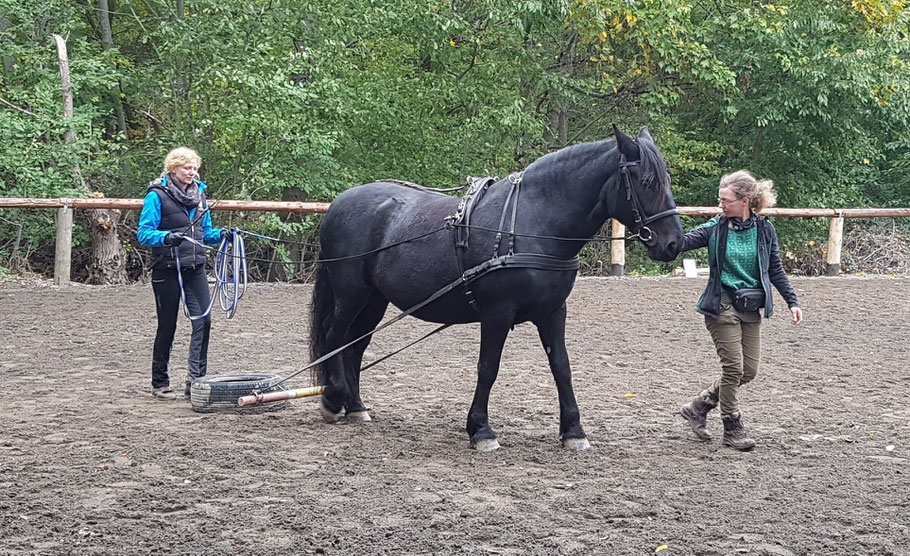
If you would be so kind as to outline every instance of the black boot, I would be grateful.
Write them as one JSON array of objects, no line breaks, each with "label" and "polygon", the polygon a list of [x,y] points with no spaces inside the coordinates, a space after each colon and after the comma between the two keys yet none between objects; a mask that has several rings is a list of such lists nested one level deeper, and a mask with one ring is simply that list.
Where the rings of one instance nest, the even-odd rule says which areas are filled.
[{"label": "black boot", "polygon": [[711,440],[711,435],[706,428],[706,419],[709,412],[717,407],[717,401],[712,400],[707,390],[705,390],[690,402],[686,404],[680,409],[680,413],[688,422],[698,439],[702,441],[707,441]]},{"label": "black boot", "polygon": [[738,410],[728,414],[723,414],[722,417],[724,427],[723,444],[741,451],[747,451],[753,449],[756,443],[749,438],[741,423],[741,414]]}]

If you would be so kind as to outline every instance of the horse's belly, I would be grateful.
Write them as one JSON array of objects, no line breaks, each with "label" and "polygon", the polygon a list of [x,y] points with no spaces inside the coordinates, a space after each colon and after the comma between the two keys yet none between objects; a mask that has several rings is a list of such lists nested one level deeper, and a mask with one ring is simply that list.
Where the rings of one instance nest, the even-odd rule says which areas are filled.
[{"label": "horse's belly", "polygon": [[[402,311],[407,310],[425,301],[460,278],[453,247],[451,257],[437,250],[435,260],[430,263],[427,255],[420,256],[412,250],[406,258],[379,257],[373,269],[373,282],[386,299]],[[412,314],[416,317],[429,322],[450,323],[461,323],[477,321],[477,313],[469,307],[463,284],[457,284],[449,292]]]}]

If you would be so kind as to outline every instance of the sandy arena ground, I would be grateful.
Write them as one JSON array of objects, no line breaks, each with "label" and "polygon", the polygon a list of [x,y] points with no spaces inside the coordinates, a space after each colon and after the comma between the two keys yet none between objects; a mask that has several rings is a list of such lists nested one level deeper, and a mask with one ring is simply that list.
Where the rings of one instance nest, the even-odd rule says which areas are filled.
[{"label": "sandy arena ground", "polygon": [[[581,554],[764,554],[777,555],[910,554],[910,278],[794,278],[808,322],[793,328],[781,311],[763,326],[764,359],[758,380],[743,392],[744,423],[760,445],[749,454],[720,446],[720,418],[712,413],[713,443],[697,443],[676,411],[719,372],[710,338],[694,306],[705,279],[581,279],[569,300],[568,340],[581,415],[593,449],[578,454],[559,448],[556,391],[533,325],[521,325],[511,334],[491,401],[491,422],[503,448],[491,454],[472,451],[463,428],[473,390],[478,341],[477,325],[451,328],[364,373],[363,394],[374,421],[368,424],[323,424],[314,398],[293,401],[285,410],[255,415],[195,413],[187,402],[159,402],[149,395],[154,304],[150,286],[104,287],[0,283],[0,370],[3,385],[0,418],[0,554]],[[288,375],[306,362],[308,285],[256,284],[250,287],[234,320],[214,316],[209,373],[256,371]],[[433,328],[412,318],[380,334],[367,352],[369,361]],[[174,384],[183,380],[190,326],[181,318],[172,363]],[[301,375],[290,386],[308,386],[308,377]]]}]

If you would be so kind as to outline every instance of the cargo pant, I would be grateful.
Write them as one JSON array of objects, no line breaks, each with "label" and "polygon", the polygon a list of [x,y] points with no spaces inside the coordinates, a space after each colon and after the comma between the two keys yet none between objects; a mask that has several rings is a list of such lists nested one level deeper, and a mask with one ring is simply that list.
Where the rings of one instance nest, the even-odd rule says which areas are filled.
[{"label": "cargo pant", "polygon": [[761,343],[760,339],[761,315],[759,311],[745,313],[738,311],[732,306],[730,297],[725,291],[722,296],[719,318],[705,317],[705,323],[714,343],[722,368],[722,375],[707,389],[712,401],[719,402],[722,414],[732,413],[739,410],[737,396],[740,387],[753,380],[756,376],[759,368]]}]

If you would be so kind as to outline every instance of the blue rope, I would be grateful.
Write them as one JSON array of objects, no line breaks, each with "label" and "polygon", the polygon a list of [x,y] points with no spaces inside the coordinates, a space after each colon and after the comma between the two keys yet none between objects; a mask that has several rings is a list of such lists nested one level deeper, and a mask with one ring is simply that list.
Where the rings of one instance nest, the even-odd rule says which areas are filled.
[{"label": "blue rope", "polygon": [[213,267],[214,283],[209,305],[203,313],[198,315],[191,315],[188,308],[182,275],[179,256],[175,256],[177,273],[183,304],[184,314],[191,321],[202,319],[210,315],[212,308],[217,297],[221,308],[225,313],[226,318],[230,319],[234,316],[239,301],[244,295],[248,281],[248,270],[244,240],[237,230],[231,229],[229,233],[230,239],[226,235],[222,240],[217,249],[205,245],[188,236],[183,240],[194,244],[205,250],[216,250]]},{"label": "blue rope", "polygon": [[215,256],[214,263],[215,286],[220,305],[225,314],[226,318],[231,319],[234,315],[239,301],[244,295],[248,281],[248,270],[244,240],[236,228],[229,231],[230,240],[225,236]]}]

